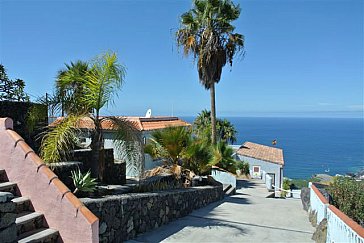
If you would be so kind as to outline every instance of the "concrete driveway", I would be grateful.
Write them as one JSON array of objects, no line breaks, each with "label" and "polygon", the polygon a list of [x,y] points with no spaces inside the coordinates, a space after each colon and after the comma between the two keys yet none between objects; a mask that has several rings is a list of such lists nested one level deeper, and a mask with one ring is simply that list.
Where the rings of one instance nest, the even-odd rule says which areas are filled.
[{"label": "concrete driveway", "polygon": [[194,211],[189,215],[154,230],[141,235],[129,242],[237,242],[312,242],[311,237],[315,229],[309,223],[307,214],[302,208],[300,199],[283,199],[265,198],[269,194],[260,180],[250,180],[252,181],[239,180],[237,194],[231,197],[227,197],[222,201],[211,204],[204,208]]}]

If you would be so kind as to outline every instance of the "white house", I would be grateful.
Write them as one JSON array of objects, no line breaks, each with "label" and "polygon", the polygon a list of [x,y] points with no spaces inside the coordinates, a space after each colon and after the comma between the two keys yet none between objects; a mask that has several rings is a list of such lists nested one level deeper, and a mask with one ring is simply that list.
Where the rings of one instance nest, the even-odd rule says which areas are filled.
[{"label": "white house", "polygon": [[283,171],[284,163],[283,154],[283,150],[279,148],[267,146],[250,142],[245,142],[236,152],[236,159],[247,162],[249,163],[250,173],[253,178],[262,178],[264,172],[272,177],[272,182],[274,186],[282,188],[283,180]]},{"label": "white house", "polygon": [[[145,145],[146,141],[151,135],[152,131],[163,129],[169,127],[183,126],[187,127],[192,125],[182,120],[177,117],[172,117],[162,116],[152,117],[148,114],[146,117],[126,116],[123,117],[121,116],[118,118],[127,120],[131,122],[138,133],[141,140],[141,144]],[[126,162],[127,176],[137,176],[138,172],[134,168],[130,166],[132,164],[128,159],[126,155],[123,151],[116,151],[114,142],[115,134],[115,130],[113,124],[110,120],[103,120],[101,124],[102,130],[103,130],[104,146],[105,149],[112,148],[114,149],[114,158],[116,162],[119,161]],[[83,118],[78,124],[78,128],[82,130],[83,132],[81,139],[84,147],[88,147],[91,142],[90,133],[90,129],[93,129],[94,127],[93,121],[89,118]],[[144,147],[140,148],[140,154],[135,157],[139,157],[138,162],[142,163],[141,167],[146,170],[151,169],[158,165],[158,161],[153,161],[151,157],[147,154],[144,154]],[[52,124],[55,125],[60,122],[64,118],[60,117]]]}]

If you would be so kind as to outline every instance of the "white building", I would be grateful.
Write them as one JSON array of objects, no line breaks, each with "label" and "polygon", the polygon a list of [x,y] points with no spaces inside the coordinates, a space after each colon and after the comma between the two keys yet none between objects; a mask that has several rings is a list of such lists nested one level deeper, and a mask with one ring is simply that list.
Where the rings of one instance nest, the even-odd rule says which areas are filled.
[{"label": "white building", "polygon": [[[182,120],[177,117],[164,117],[160,116],[156,117],[138,117],[126,116],[120,118],[131,122],[138,133],[139,131],[138,137],[141,139],[140,144],[145,145],[147,140],[151,135],[153,131],[167,128],[168,127],[184,126],[185,127],[192,125]],[[114,158],[116,162],[126,162],[126,171],[127,176],[137,176],[138,174],[135,168],[131,167],[131,163],[126,155],[123,151],[118,151],[114,148],[116,147],[114,143],[115,137],[115,130],[113,124],[110,120],[103,120],[101,124],[102,129],[103,133],[104,143],[104,148],[107,149],[111,148],[114,149]],[[84,147],[88,147],[91,143],[90,132],[94,128],[94,124],[90,118],[84,118],[78,123],[78,127],[83,133],[81,139]],[[144,170],[148,170],[153,168],[159,165],[158,161],[153,161],[151,157],[147,154],[144,154],[144,147],[140,148],[140,152],[138,161],[143,164],[141,166]],[[53,124],[55,125],[64,118],[60,117]]]},{"label": "white building", "polygon": [[254,178],[262,178],[264,172],[272,177],[272,182],[274,186],[282,188],[283,180],[283,171],[284,163],[283,154],[283,150],[279,148],[267,146],[250,142],[245,142],[236,152],[236,159],[247,162],[249,163],[250,171],[250,175]]}]

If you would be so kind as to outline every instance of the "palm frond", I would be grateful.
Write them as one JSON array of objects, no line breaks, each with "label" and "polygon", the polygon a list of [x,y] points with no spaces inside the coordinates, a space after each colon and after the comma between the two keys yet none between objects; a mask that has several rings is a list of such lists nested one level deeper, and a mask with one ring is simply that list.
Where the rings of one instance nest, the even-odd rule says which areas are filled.
[{"label": "palm frond", "polygon": [[181,27],[176,33],[176,41],[178,46],[183,48],[183,53],[186,55],[193,54],[194,58],[198,60],[197,64],[200,82],[207,89],[211,88],[212,83],[217,83],[221,78],[222,69],[228,62],[231,67],[236,54],[244,53],[244,39],[242,35],[233,32],[236,28],[232,25],[232,21],[236,20],[240,16],[241,10],[239,4],[235,5],[231,0],[195,0],[193,3],[193,8],[187,12],[181,15]]},{"label": "palm frond", "polygon": [[57,76],[56,83],[56,95],[58,99],[62,104],[62,108],[68,113],[76,114],[80,114],[90,110],[83,104],[80,99],[86,92],[84,88],[84,84],[87,80],[86,79],[87,75],[86,75],[89,71],[89,63],[82,61],[78,61],[74,63],[72,61],[70,65],[66,64],[66,68],[59,71]]},{"label": "palm frond", "polygon": [[151,155],[158,156],[170,164],[177,164],[182,155],[184,150],[187,148],[191,141],[191,131],[190,131],[184,127],[168,127],[163,130],[158,130],[152,133],[152,135],[148,142],[153,145],[148,145],[152,151]]},{"label": "palm frond", "polygon": [[117,95],[117,93],[121,88],[124,80],[125,74],[125,68],[119,64],[117,57],[115,53],[107,53],[96,58],[93,62],[89,72],[88,71],[85,85],[86,93],[81,98],[82,102],[92,109],[98,111],[102,108],[112,102],[113,95]]},{"label": "palm frond", "polygon": [[73,149],[78,142],[78,136],[77,136],[80,131],[77,127],[77,122],[84,116],[76,116],[70,115],[62,120],[56,127],[49,128],[51,131],[46,132],[42,140],[41,147],[41,151],[40,155],[43,160],[47,163],[59,162],[60,161],[67,158],[67,154]]},{"label": "palm frond", "polygon": [[220,167],[233,173],[235,173],[237,163],[235,159],[233,157],[233,149],[223,142],[219,142],[213,149],[212,157],[209,163],[210,166],[215,165]]}]

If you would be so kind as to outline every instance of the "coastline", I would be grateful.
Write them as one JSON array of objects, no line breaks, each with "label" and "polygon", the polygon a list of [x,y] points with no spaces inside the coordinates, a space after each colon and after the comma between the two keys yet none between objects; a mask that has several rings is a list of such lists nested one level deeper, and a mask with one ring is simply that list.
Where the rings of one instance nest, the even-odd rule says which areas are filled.
[{"label": "coastline", "polygon": [[329,184],[333,181],[333,179],[337,176],[349,177],[355,180],[358,180],[363,181],[364,179],[364,169],[360,169],[360,170],[354,173],[347,173],[344,175],[338,174],[334,175],[324,174],[315,174],[313,175],[309,178],[302,179],[296,178],[292,178],[284,177],[287,178],[291,183],[292,189],[300,189],[303,187],[308,187],[308,183],[310,182],[314,182],[328,185]]}]

